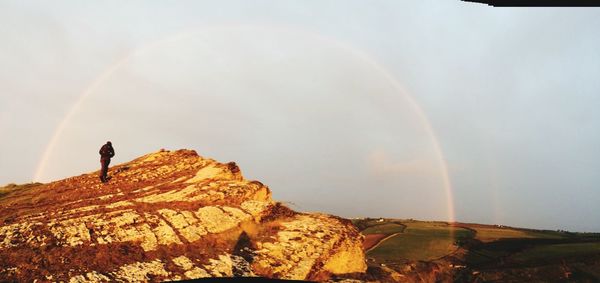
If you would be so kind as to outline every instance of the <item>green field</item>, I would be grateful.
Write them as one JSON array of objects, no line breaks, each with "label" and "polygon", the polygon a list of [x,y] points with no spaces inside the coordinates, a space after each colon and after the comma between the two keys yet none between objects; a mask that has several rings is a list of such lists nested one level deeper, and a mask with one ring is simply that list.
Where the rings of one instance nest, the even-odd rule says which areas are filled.
[{"label": "green field", "polygon": [[[383,278],[382,282],[408,281],[477,282],[495,281],[500,283],[504,280],[512,282],[553,282],[557,281],[574,282],[600,282],[600,233],[577,233],[562,231],[539,230],[470,223],[452,223],[403,219],[366,218],[352,220],[365,236],[376,234],[392,235],[373,247],[372,242],[368,245],[371,249],[367,251],[368,271],[374,278]],[[381,239],[374,236],[367,239]]]},{"label": "green field", "polygon": [[562,239],[566,237],[567,236],[566,234],[562,232],[552,231],[533,231],[525,230],[525,231],[529,236],[533,238],[546,239]]},{"label": "green field", "polygon": [[[448,226],[447,224],[436,222],[408,222],[402,234],[397,235],[384,241],[376,248],[370,251],[367,255],[374,258],[379,261],[386,262],[395,261],[399,259],[418,260],[431,260],[442,257],[451,253],[456,250],[457,246],[455,244],[457,239],[472,237],[472,231],[466,229]],[[390,226],[386,226],[385,229],[390,229]],[[374,229],[377,227],[372,227],[370,229]]]},{"label": "green field", "polygon": [[477,239],[483,242],[488,242],[495,241],[500,239],[513,238],[528,238],[530,237],[526,232],[517,230],[510,229],[492,228],[474,228],[476,231],[476,239]]},{"label": "green field", "polygon": [[553,239],[560,239],[564,237],[564,235],[558,232],[550,231],[537,231],[523,230],[510,228],[476,227],[472,227],[470,228],[476,230],[476,239],[477,239],[483,242],[489,242],[496,241],[502,239],[530,238]]},{"label": "green field", "polygon": [[387,234],[402,233],[404,230],[406,226],[404,225],[393,223],[388,223],[386,224],[378,225],[370,227],[366,229],[361,232],[365,235],[372,234]]}]

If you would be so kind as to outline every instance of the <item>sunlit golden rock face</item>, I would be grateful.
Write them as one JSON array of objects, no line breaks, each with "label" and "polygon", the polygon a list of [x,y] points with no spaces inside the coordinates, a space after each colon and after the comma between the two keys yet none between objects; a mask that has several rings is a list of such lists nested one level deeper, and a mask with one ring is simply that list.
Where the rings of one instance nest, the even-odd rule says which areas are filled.
[{"label": "sunlit golden rock face", "polygon": [[223,164],[211,159],[201,157],[191,150],[166,151],[162,150],[110,168],[109,175],[113,178],[106,184],[101,183],[95,172],[17,191],[0,198],[0,281],[54,281],[77,282],[134,281],[159,281],[192,279],[206,277],[259,276],[294,279],[325,280],[334,274],[359,273],[366,269],[362,247],[362,237],[349,221],[329,215],[297,213],[272,200],[269,188],[261,183],[244,179],[238,166],[232,162]]}]

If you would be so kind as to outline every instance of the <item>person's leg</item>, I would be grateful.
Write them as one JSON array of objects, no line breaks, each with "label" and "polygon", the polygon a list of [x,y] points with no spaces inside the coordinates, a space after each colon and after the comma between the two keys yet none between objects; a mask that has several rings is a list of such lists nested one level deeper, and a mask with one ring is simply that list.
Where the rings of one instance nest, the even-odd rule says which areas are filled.
[{"label": "person's leg", "polygon": [[101,162],[101,171],[100,178],[102,182],[106,182],[106,178],[108,169],[108,163],[106,159],[102,159]]},{"label": "person's leg", "polygon": [[101,168],[101,169],[99,173],[99,177],[102,182],[104,181],[103,174],[104,168],[104,164],[103,160],[100,160]]},{"label": "person's leg", "polygon": [[110,158],[106,160],[106,170],[104,176],[105,180],[107,181],[111,178],[108,176],[109,166],[111,160]]}]

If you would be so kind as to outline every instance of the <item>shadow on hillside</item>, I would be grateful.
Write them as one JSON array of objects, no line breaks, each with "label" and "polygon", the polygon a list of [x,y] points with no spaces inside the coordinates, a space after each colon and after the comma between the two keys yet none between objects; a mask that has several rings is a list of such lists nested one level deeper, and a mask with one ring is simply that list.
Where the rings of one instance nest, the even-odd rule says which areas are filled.
[{"label": "shadow on hillside", "polygon": [[596,272],[600,266],[600,251],[583,251],[579,253],[570,248],[563,250],[559,249],[571,245],[594,245],[600,243],[599,239],[584,237],[574,237],[563,239],[527,239],[523,238],[513,239],[503,239],[487,243],[474,240],[467,244],[467,253],[465,257],[465,263],[469,270],[476,271],[468,276],[470,282],[478,281],[476,277],[482,281],[495,280],[514,280],[526,278],[535,281],[545,281],[572,280],[584,282],[598,282],[600,275]]}]

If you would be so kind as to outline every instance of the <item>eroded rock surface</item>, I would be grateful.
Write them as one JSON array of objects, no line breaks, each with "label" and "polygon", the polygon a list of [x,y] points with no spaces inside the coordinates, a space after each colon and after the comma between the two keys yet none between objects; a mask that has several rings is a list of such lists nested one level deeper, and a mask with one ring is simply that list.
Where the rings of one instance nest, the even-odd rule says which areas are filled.
[{"label": "eroded rock surface", "polygon": [[111,168],[109,175],[113,176],[108,184],[101,184],[96,172],[82,175],[12,193],[0,199],[0,281],[62,281],[66,282],[149,281],[181,280],[207,277],[258,276],[293,279],[325,280],[334,274],[359,273],[366,270],[362,248],[362,237],[348,221],[330,215],[297,213],[272,200],[269,188],[257,181],[245,180],[236,164],[232,162],[224,164],[211,159],[201,157],[191,150],[166,151],[162,150]]}]

